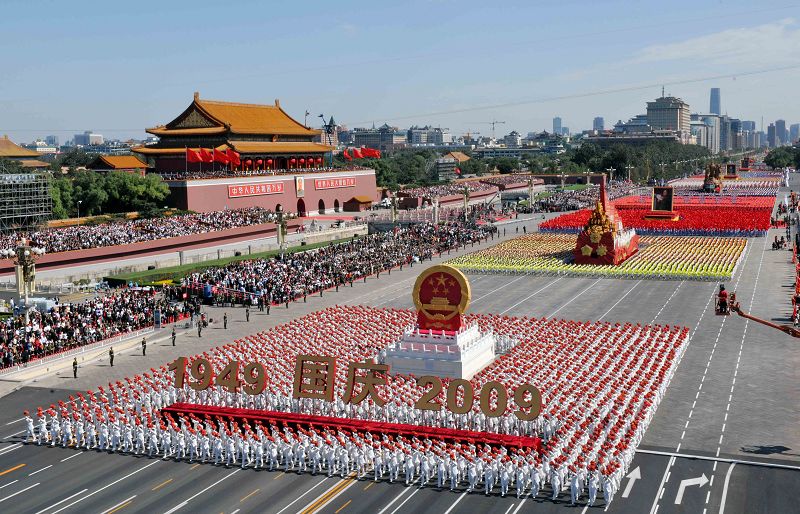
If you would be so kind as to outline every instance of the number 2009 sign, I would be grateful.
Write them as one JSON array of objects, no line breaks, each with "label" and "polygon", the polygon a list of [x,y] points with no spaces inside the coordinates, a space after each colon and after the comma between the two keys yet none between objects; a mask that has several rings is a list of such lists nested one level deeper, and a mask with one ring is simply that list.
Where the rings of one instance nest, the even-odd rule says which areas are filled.
[{"label": "number 2009 sign", "polygon": [[[260,394],[266,389],[267,379],[265,366],[257,362],[248,363],[243,367],[241,375],[244,385],[240,381],[240,362],[231,361],[215,375],[212,364],[205,357],[192,360],[188,372],[193,380],[188,380],[188,386],[197,391],[205,390],[213,384],[233,393],[240,389],[251,396]],[[292,397],[321,399],[333,402],[336,363],[335,358],[318,356],[298,355]],[[358,404],[369,396],[379,407],[387,403],[379,396],[375,387],[386,384],[387,365],[354,362],[348,365],[347,384],[343,400],[348,403]],[[480,411],[488,417],[500,417],[507,411],[509,395],[507,388],[501,382],[491,381],[483,385],[479,393]],[[451,379],[445,392],[445,408],[455,414],[466,414],[472,409],[475,399],[475,392],[471,382],[464,379]],[[513,397],[517,410],[513,413],[519,420],[530,421],[538,417],[541,410],[541,395],[539,389],[530,384],[522,384],[514,390]],[[437,400],[444,388],[441,378],[434,376],[424,376],[417,379],[417,385],[428,389],[415,403],[416,409],[438,411],[443,407]],[[175,387],[181,389],[187,384],[187,357],[180,357],[170,364],[169,369],[175,372]],[[356,392],[355,384],[362,386],[360,392]],[[358,374],[365,371],[366,375]]]}]

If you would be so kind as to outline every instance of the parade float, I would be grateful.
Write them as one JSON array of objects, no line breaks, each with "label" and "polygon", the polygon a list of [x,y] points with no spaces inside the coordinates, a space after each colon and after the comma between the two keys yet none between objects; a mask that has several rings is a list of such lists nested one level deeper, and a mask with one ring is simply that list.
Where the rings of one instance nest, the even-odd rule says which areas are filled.
[{"label": "parade float", "polygon": [[604,175],[600,186],[599,199],[583,231],[579,233],[573,253],[575,265],[619,265],[638,252],[639,237],[633,229],[626,229],[615,207],[608,198],[606,190],[605,177]]}]

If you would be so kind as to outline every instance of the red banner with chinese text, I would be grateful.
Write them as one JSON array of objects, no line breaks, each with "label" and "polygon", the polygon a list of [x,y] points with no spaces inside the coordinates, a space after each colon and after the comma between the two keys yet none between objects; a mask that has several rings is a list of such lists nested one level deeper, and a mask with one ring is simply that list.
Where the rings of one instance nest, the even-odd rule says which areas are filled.
[{"label": "red banner with chinese text", "polygon": [[343,177],[341,178],[317,179],[314,180],[314,185],[316,190],[325,189],[342,188],[355,187],[356,183],[356,177]]},{"label": "red banner with chinese text", "polygon": [[228,185],[228,198],[234,198],[252,196],[275,194],[284,193],[284,186],[283,182],[272,182],[270,183],[264,183],[241,185]]}]

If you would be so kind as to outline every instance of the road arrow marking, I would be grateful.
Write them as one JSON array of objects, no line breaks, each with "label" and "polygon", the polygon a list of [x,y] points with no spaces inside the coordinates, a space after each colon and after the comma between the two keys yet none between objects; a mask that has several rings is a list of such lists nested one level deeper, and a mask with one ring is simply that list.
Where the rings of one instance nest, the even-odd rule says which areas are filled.
[{"label": "road arrow marking", "polygon": [[702,487],[709,482],[709,480],[704,473],[699,477],[682,480],[679,486],[678,492],[674,504],[681,504],[685,488],[688,486],[697,486]]},{"label": "road arrow marking", "polygon": [[636,480],[641,479],[640,467],[638,466],[634,469],[625,477],[629,479],[627,483],[626,487],[622,494],[622,497],[625,498],[629,497],[634,484]]}]

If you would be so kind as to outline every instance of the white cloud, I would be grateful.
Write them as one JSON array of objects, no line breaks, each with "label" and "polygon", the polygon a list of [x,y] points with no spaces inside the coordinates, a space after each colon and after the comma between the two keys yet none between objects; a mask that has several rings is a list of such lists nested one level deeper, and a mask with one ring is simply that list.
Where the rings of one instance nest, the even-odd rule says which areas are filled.
[{"label": "white cloud", "polygon": [[668,61],[682,61],[687,63],[721,65],[736,65],[740,69],[744,66],[752,66],[762,68],[766,65],[796,63],[800,52],[800,27],[792,17],[774,22],[751,27],[729,29],[688,39],[680,42],[647,46],[638,53],[631,62],[635,64]]}]

